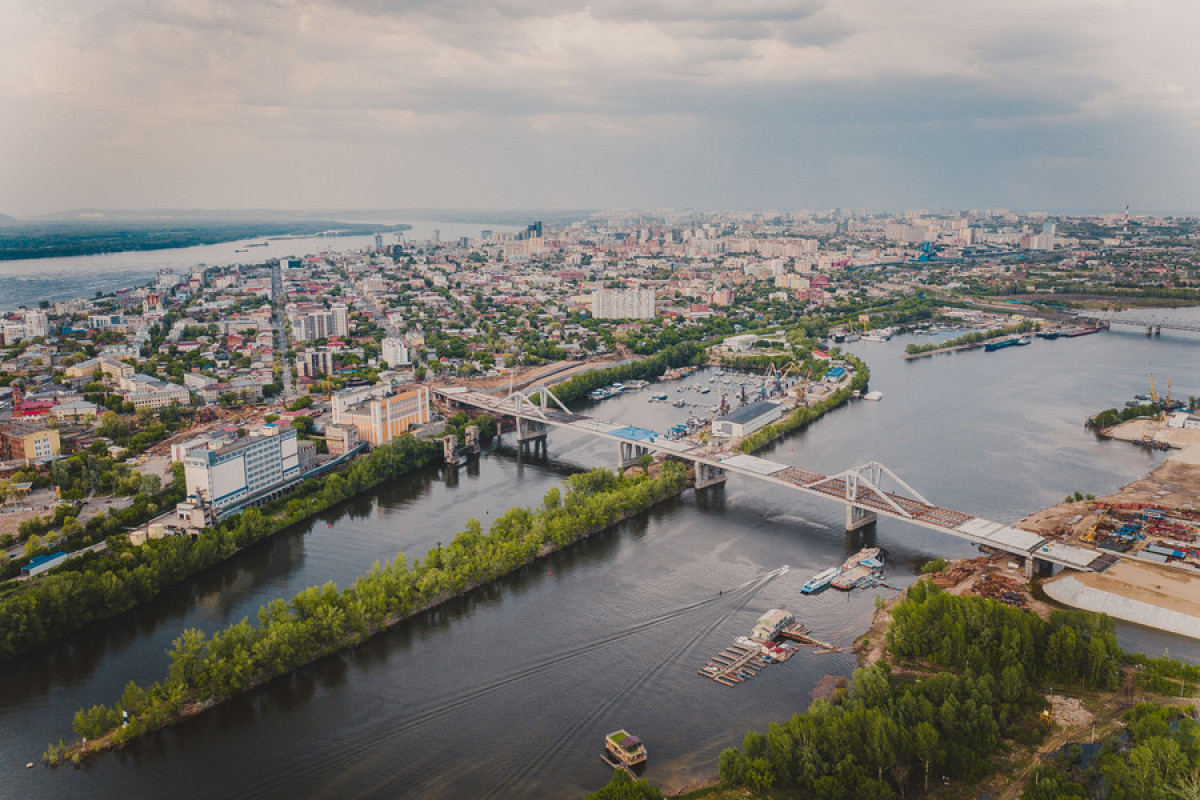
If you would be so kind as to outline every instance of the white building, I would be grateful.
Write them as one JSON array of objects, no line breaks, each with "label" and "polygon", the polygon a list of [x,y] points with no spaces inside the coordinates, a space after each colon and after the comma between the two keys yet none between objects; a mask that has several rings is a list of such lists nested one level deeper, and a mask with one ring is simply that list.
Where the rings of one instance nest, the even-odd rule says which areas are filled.
[{"label": "white building", "polygon": [[345,338],[349,336],[349,313],[346,305],[340,304],[332,306],[330,331],[331,335]]},{"label": "white building", "polygon": [[292,428],[279,429],[270,424],[262,426],[261,432],[237,440],[232,444],[193,449],[184,454],[185,484],[189,497],[209,504],[216,514],[263,499],[299,478],[300,471],[296,429]]},{"label": "white building", "polygon": [[597,319],[653,319],[655,315],[655,293],[653,289],[640,288],[624,289],[611,289],[603,288],[595,291],[591,296],[592,316]]},{"label": "white building", "polygon": [[747,405],[722,417],[713,420],[712,431],[714,436],[731,437],[740,437],[745,436],[780,418],[782,413],[780,404],[767,401],[759,401]]},{"label": "white building", "polygon": [[411,362],[408,347],[402,339],[388,337],[383,340],[381,348],[381,360],[387,363],[392,368],[409,365]]},{"label": "white building", "polygon": [[49,312],[43,309],[27,309],[24,313],[25,336],[29,338],[44,337],[49,336],[49,327],[48,322],[49,316]]}]

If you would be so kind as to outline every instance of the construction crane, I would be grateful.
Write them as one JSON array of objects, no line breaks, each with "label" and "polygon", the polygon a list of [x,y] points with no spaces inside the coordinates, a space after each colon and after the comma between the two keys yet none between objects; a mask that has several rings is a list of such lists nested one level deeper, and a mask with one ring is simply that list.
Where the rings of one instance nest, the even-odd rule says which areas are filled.
[{"label": "construction crane", "polygon": [[1156,391],[1153,372],[1150,372],[1150,396],[1151,400],[1154,404],[1158,404],[1160,401],[1160,397]]},{"label": "construction crane", "polygon": [[1111,505],[1107,505],[1097,521],[1092,527],[1091,529],[1081,536],[1081,541],[1089,543],[1093,543],[1097,532],[1101,524],[1109,513],[1111,512],[1113,507]]}]

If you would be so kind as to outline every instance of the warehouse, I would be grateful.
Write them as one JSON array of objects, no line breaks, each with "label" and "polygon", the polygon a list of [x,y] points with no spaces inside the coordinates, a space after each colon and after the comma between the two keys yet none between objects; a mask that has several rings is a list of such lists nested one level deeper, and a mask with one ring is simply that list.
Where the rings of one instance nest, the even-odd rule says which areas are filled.
[{"label": "warehouse", "polygon": [[728,437],[743,437],[778,419],[782,414],[780,404],[767,401],[759,401],[745,406],[724,416],[715,419],[712,424],[712,431],[714,436]]}]

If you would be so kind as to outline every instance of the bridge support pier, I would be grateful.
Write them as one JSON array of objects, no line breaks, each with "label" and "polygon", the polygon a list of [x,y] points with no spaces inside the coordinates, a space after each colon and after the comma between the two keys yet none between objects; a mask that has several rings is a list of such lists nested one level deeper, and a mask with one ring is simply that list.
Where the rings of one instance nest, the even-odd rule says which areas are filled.
[{"label": "bridge support pier", "polygon": [[847,505],[847,510],[845,530],[849,532],[855,531],[867,526],[873,524],[877,521],[877,513],[852,505]]},{"label": "bridge support pier", "polygon": [[651,452],[650,449],[634,442],[623,442],[619,443],[618,464],[618,470],[622,471],[637,464],[641,457]]},{"label": "bridge support pier", "polygon": [[522,418],[517,418],[517,441],[519,446],[523,446],[530,442],[545,441],[547,434],[547,427],[545,423],[529,420]]},{"label": "bridge support pier", "polygon": [[694,464],[694,489],[699,490],[718,485],[723,485],[726,480],[726,470],[702,462],[696,461]]},{"label": "bridge support pier", "polygon": [[450,434],[443,437],[443,456],[445,464],[457,464],[457,452],[458,444],[457,435]]}]

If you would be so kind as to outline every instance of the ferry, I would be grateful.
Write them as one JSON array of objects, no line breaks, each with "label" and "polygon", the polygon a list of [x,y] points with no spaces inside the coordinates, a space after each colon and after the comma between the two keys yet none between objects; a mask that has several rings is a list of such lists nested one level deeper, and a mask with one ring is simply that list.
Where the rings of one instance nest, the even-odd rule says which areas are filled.
[{"label": "ferry", "polygon": [[611,764],[614,760],[618,766],[630,767],[645,762],[648,756],[645,745],[640,738],[622,729],[606,735],[605,740],[606,753]]},{"label": "ferry", "polygon": [[1012,337],[998,341],[986,342],[983,349],[987,352],[991,352],[1014,346],[1023,346],[1031,343],[1030,339],[1022,337]]},{"label": "ferry", "polygon": [[840,572],[840,568],[832,567],[819,573],[813,577],[801,587],[802,593],[809,594],[816,592],[828,585]]}]

